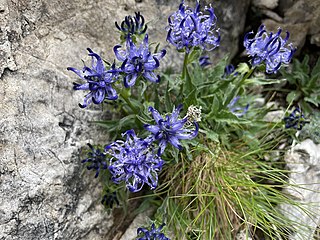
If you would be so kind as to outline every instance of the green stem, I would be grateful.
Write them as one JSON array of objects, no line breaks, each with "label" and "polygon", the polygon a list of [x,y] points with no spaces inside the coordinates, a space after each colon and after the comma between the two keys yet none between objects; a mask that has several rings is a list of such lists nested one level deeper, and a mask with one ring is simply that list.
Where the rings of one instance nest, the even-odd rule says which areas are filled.
[{"label": "green stem", "polygon": [[124,100],[128,105],[133,112],[137,115],[139,111],[133,106],[128,97],[125,93],[124,95],[122,91],[121,90],[119,95],[124,99]]},{"label": "green stem", "polygon": [[182,96],[183,92],[183,87],[186,81],[187,74],[189,73],[187,73],[188,69],[187,71],[188,57],[189,55],[186,51],[184,58],[182,71],[182,75],[181,77],[182,83],[180,89],[180,96]]},{"label": "green stem", "polygon": [[245,80],[249,78],[252,74],[254,72],[255,68],[251,68],[244,76],[237,84],[234,88],[234,92],[233,92],[234,94],[228,96],[226,103],[225,101],[225,106],[229,104],[230,103],[237,93],[239,89],[243,84]]}]

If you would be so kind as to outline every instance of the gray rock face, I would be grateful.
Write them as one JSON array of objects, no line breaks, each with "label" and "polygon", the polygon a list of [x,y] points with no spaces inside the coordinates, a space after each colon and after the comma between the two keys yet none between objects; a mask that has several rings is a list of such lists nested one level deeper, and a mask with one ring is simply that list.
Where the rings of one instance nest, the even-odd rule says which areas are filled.
[{"label": "gray rock face", "polygon": [[[179,69],[183,57],[165,42],[166,33],[164,29],[167,24],[167,16],[178,8],[178,1],[141,0],[99,1],[89,0],[63,1],[56,0],[1,0],[0,5],[0,157],[0,240],[13,240],[85,239],[94,240],[111,238],[110,233],[116,219],[106,213],[99,203],[101,196],[101,187],[93,175],[84,171],[79,158],[79,149],[89,142],[93,144],[107,144],[107,132],[88,122],[94,120],[101,120],[110,116],[98,106],[92,106],[83,111],[76,105],[83,100],[84,93],[72,91],[72,82],[76,80],[76,76],[65,69],[69,66],[82,68],[81,59],[89,60],[85,48],[89,47],[109,61],[115,59],[111,48],[119,42],[115,35],[114,21],[122,21],[123,17],[140,10],[148,21],[150,40],[154,42],[161,41],[161,47],[168,47],[168,53],[164,60],[164,65]],[[249,0],[233,2],[223,2],[218,11],[219,24],[223,39],[221,46],[214,54],[216,59],[222,57],[229,51],[232,57],[237,50],[238,37],[242,32]]]},{"label": "gray rock face", "polygon": [[303,231],[299,230],[301,232],[294,233],[290,238],[291,240],[306,239],[312,239],[318,224],[320,226],[320,183],[320,144],[317,145],[308,139],[293,147],[292,151],[288,152],[285,159],[288,167],[291,172],[289,176],[289,183],[293,185],[285,190],[285,191],[299,201],[305,209],[305,211],[291,205],[285,205],[281,206],[285,214],[291,219],[297,222],[301,227],[308,226],[308,228],[304,228]]},{"label": "gray rock face", "polygon": [[316,46],[320,46],[320,41],[319,37],[320,31],[320,0],[300,0],[298,1],[280,1],[280,11],[283,11],[284,18],[279,21],[268,19],[263,22],[266,26],[268,30],[273,31],[277,31],[278,27],[281,27],[282,29],[290,32],[290,37],[289,41],[294,43],[295,46],[298,47],[298,51],[302,48],[306,40],[307,36],[310,36],[310,42]]}]

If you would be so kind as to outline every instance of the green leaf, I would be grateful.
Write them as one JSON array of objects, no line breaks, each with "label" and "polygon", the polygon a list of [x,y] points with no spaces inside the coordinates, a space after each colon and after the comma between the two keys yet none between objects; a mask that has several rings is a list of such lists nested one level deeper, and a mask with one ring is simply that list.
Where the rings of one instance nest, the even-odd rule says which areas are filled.
[{"label": "green leaf", "polygon": [[119,131],[129,127],[131,127],[135,125],[134,122],[136,118],[137,117],[133,114],[129,114],[131,115],[126,116],[119,120],[115,120],[99,121],[93,121],[93,123],[95,123],[100,126],[107,128],[109,132]]},{"label": "green leaf", "polygon": [[[222,101],[216,94],[213,98],[213,100],[211,106],[209,105],[211,108],[211,109],[206,118],[206,119],[210,119],[214,118],[214,117],[220,109],[221,107]],[[205,109],[208,106],[204,106]]]},{"label": "green leaf", "polygon": [[293,91],[289,93],[286,98],[287,103],[291,104],[294,100],[295,101],[300,97],[301,93],[302,92],[295,91]]},{"label": "green leaf", "polygon": [[165,94],[165,106],[167,111],[171,111],[172,107],[172,104],[169,91],[170,91],[169,88],[169,80],[167,83],[167,86]]},{"label": "green leaf", "polygon": [[277,84],[282,82],[286,79],[272,79],[256,78],[249,78],[251,79],[247,79],[243,82],[246,84],[253,84],[260,85]]},{"label": "green leaf", "polygon": [[249,72],[250,68],[248,64],[244,63],[240,63],[236,69],[235,71],[239,72],[240,74],[244,74],[248,72]]},{"label": "green leaf", "polygon": [[191,53],[189,54],[187,64],[189,64],[193,62],[198,62],[200,57],[201,53],[199,49],[193,49]]},{"label": "green leaf", "polygon": [[214,141],[215,142],[220,142],[219,139],[219,134],[218,134],[215,132],[211,131],[207,131],[206,134],[207,139],[210,140]]},{"label": "green leaf", "polygon": [[218,122],[222,122],[230,124],[235,123],[247,124],[251,122],[250,121],[242,118],[239,118],[229,111],[223,110],[222,109],[215,117],[215,121]]},{"label": "green leaf", "polygon": [[320,57],[319,57],[311,73],[311,77],[312,76],[320,75]]},{"label": "green leaf", "polygon": [[317,100],[317,99],[309,97],[305,97],[304,100],[305,101],[313,104],[318,107],[320,102],[318,101]]}]

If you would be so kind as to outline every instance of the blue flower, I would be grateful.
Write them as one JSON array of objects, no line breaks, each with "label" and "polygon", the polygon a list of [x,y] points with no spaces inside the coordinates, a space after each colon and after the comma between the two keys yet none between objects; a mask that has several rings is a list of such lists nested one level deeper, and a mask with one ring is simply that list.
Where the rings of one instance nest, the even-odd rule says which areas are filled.
[{"label": "blue flower", "polygon": [[101,204],[102,204],[109,207],[110,208],[112,208],[114,204],[120,205],[118,204],[120,204],[115,191],[111,193],[110,191],[107,191],[105,195],[104,193],[103,199],[102,197]]},{"label": "blue flower", "polygon": [[267,32],[264,25],[261,25],[258,30],[257,34],[253,38],[249,38],[249,36],[255,34],[252,32],[250,32],[245,35],[244,44],[245,47],[249,56],[252,56],[252,65],[255,66],[265,62],[266,66],[266,73],[276,73],[280,68],[282,64],[289,64],[296,49],[291,45],[293,44],[288,44],[288,47],[285,46],[289,38],[289,32],[286,32],[286,36],[283,40],[280,35],[282,31],[279,27],[277,34],[273,34],[272,32],[268,33]]},{"label": "blue flower", "polygon": [[142,235],[143,233],[143,236],[136,239],[137,240],[171,240],[168,238],[162,233],[161,232],[162,229],[165,224],[163,224],[158,228],[156,230],[154,222],[151,227],[151,230],[149,230],[145,228],[139,228],[137,229],[137,233],[138,235]]},{"label": "blue flower", "polygon": [[235,68],[232,64],[228,64],[225,68],[223,78],[224,78],[231,75],[233,72],[233,74],[235,77],[238,73],[239,72],[235,72],[234,74]]},{"label": "blue flower", "polygon": [[92,58],[91,68],[84,66],[82,70],[79,70],[72,67],[68,67],[67,70],[73,71],[75,73],[82,79],[86,81],[84,84],[74,83],[74,90],[89,90],[90,92],[85,96],[84,103],[78,105],[82,108],[86,108],[92,101],[95,104],[99,104],[103,102],[105,98],[109,100],[116,100],[118,97],[116,90],[112,87],[112,83],[116,82],[118,78],[119,72],[120,71],[115,68],[115,64],[112,65],[110,70],[108,72],[105,68],[102,60],[100,56],[92,51],[89,47],[88,50],[89,54]]},{"label": "blue flower", "polygon": [[178,50],[185,48],[187,53],[189,52],[191,48],[197,46],[205,50],[210,51],[219,46],[220,40],[220,35],[219,30],[220,29],[216,30],[216,21],[217,19],[214,13],[214,9],[210,6],[211,7],[205,7],[205,11],[209,14],[203,14],[200,10],[200,6],[197,0],[196,6],[194,10],[186,5],[185,5],[183,0],[179,6],[179,10],[170,15],[168,19],[169,24],[166,28],[168,32],[167,37],[167,41],[174,45]]},{"label": "blue flower", "polygon": [[97,178],[99,174],[101,169],[107,169],[106,157],[105,153],[101,152],[99,149],[95,149],[92,145],[88,143],[87,145],[90,147],[91,151],[91,152],[88,153],[88,158],[85,159],[80,162],[83,163],[88,163],[87,165],[87,169],[90,170],[94,170],[96,171],[95,178]]},{"label": "blue flower", "polygon": [[296,107],[292,113],[287,117],[286,117],[283,119],[285,123],[285,127],[288,128],[293,128],[299,130],[301,130],[306,123],[308,123],[310,122],[306,120],[304,115],[299,107]]},{"label": "blue flower", "polygon": [[140,45],[141,46],[137,47],[129,36],[126,42],[126,50],[118,50],[122,47],[120,45],[116,45],[114,48],[115,55],[119,61],[123,62],[121,66],[122,71],[125,75],[124,76],[124,83],[125,87],[130,87],[134,85],[138,77],[142,76],[152,82],[160,82],[160,76],[155,74],[153,71],[158,68],[160,64],[159,60],[165,56],[166,52],[167,51],[163,49],[160,53],[152,54],[149,49],[148,39],[148,35],[146,33],[144,40]]},{"label": "blue flower", "polygon": [[210,61],[210,60],[209,56],[201,56],[199,59],[199,63],[201,67],[205,67],[212,64]]},{"label": "blue flower", "polygon": [[232,99],[232,101],[226,106],[229,108],[230,112],[232,112],[235,116],[240,117],[241,117],[248,111],[249,105],[248,103],[245,107],[236,107],[234,106],[238,101],[240,97],[238,96],[236,96],[236,97]]},{"label": "blue flower", "polygon": [[158,156],[162,155],[168,143],[169,143],[180,150],[182,149],[179,140],[192,139],[197,136],[199,128],[198,123],[194,121],[195,130],[184,127],[188,120],[188,117],[184,117],[183,119],[178,119],[180,113],[182,109],[182,105],[180,105],[174,110],[173,110],[172,114],[167,114],[164,119],[159,113],[159,112],[152,107],[149,107],[149,111],[151,112],[153,117],[156,122],[156,125],[151,125],[147,124],[144,126],[146,130],[151,132],[155,140],[159,140]]},{"label": "blue flower", "polygon": [[136,34],[136,35],[140,35],[145,33],[147,29],[147,25],[144,25],[145,21],[143,16],[139,13],[141,12],[135,12],[135,16],[134,17],[130,16],[126,16],[124,20],[121,24],[120,27],[116,21],[115,23],[116,27],[123,33],[124,33],[126,37]]},{"label": "blue flower", "polygon": [[164,162],[154,151],[150,141],[138,138],[133,130],[129,130],[122,135],[126,137],[126,141],[118,140],[111,144],[104,149],[112,156],[110,160],[109,170],[112,175],[112,181],[117,184],[123,181],[126,183],[126,187],[132,192],[139,192],[145,184],[149,185],[151,189],[156,189],[158,182],[158,172],[161,171]]}]

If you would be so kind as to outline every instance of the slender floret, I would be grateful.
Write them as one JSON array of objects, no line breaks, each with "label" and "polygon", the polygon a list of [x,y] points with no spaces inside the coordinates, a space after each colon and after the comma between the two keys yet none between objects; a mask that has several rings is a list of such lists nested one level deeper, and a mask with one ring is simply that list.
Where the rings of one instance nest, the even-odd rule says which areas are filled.
[{"label": "slender floret", "polygon": [[180,113],[182,109],[182,105],[180,105],[175,109],[173,110],[172,114],[167,114],[164,119],[157,110],[150,106],[149,109],[157,125],[151,125],[147,124],[144,126],[146,130],[151,132],[155,140],[159,140],[158,156],[162,155],[168,143],[177,148],[181,151],[182,147],[179,140],[192,139],[197,136],[199,127],[197,122],[193,122],[195,129],[191,129],[185,125],[188,120],[187,116],[182,119],[178,119]]},{"label": "slender floret", "polygon": [[115,24],[115,25],[126,37],[126,38],[130,36],[135,34],[138,35],[144,34],[147,30],[147,25],[145,25],[145,21],[143,16],[142,16],[140,12],[135,12],[135,16],[126,16],[124,20],[122,22],[120,26],[119,25],[116,21]]},{"label": "slender floret", "polygon": [[107,169],[106,155],[98,149],[95,149],[92,145],[88,143],[87,145],[90,147],[91,150],[92,151],[88,153],[88,158],[85,159],[80,162],[83,163],[87,163],[87,169],[90,170],[94,170],[96,171],[95,178],[97,178],[101,170]]},{"label": "slender floret", "polygon": [[165,225],[166,224],[162,224],[159,228],[155,228],[155,224],[153,223],[150,230],[145,228],[139,228],[137,229],[137,233],[139,237],[135,240],[171,240],[165,236],[164,233],[161,233],[162,229]]},{"label": "slender floret", "polygon": [[112,100],[116,100],[118,97],[116,90],[111,85],[118,80],[119,70],[116,69],[115,64],[112,65],[110,70],[106,70],[102,60],[100,56],[92,51],[90,48],[88,48],[89,56],[92,57],[91,68],[84,66],[82,70],[79,70],[72,67],[68,67],[67,69],[75,73],[82,79],[87,82],[83,84],[75,83],[74,84],[73,90],[89,90],[90,92],[85,96],[84,103],[78,105],[82,108],[86,108],[92,101],[95,104],[101,104],[105,99]]},{"label": "slender floret", "polygon": [[120,203],[117,197],[117,195],[115,191],[113,192],[107,191],[104,195],[101,201],[101,205],[102,204],[108,207],[109,208],[111,208],[115,205],[113,204],[119,205]]},{"label": "slender floret", "polygon": [[241,117],[246,114],[249,108],[249,104],[248,104],[244,107],[235,106],[238,101],[240,98],[240,96],[236,96],[236,97],[232,99],[232,100],[227,106],[230,112],[232,112],[235,116],[240,117]]},{"label": "slender floret", "polygon": [[122,135],[126,137],[126,141],[118,140],[111,144],[105,147],[105,151],[111,155],[109,169],[112,176],[112,181],[117,184],[119,184],[124,181],[128,189],[132,192],[139,192],[145,184],[149,185],[151,189],[156,189],[158,182],[158,172],[161,171],[164,162],[155,152],[153,147],[150,143],[150,141],[138,138],[133,130],[129,130]]},{"label": "slender floret", "polygon": [[121,46],[117,45],[113,48],[116,56],[118,60],[122,62],[121,69],[124,74],[124,83],[125,87],[130,87],[134,85],[138,77],[142,76],[143,77],[152,82],[160,82],[160,76],[155,74],[154,70],[160,67],[160,60],[164,57],[166,53],[165,49],[158,53],[152,54],[149,49],[148,36],[146,33],[144,40],[138,48],[129,36],[126,42],[126,50],[120,50]]},{"label": "slender floret", "polygon": [[168,21],[169,25],[167,27],[168,34],[167,35],[167,41],[174,45],[178,50],[185,48],[187,53],[190,52],[191,48],[197,46],[205,50],[210,51],[219,46],[220,40],[220,36],[219,29],[216,29],[216,21],[217,19],[214,13],[214,9],[210,6],[204,8],[204,13],[200,11],[200,6],[198,1],[197,1],[195,9],[193,9],[184,4],[184,0],[183,0],[179,6],[179,10],[175,12],[169,16]]},{"label": "slender floret", "polygon": [[207,66],[212,64],[210,61],[210,60],[209,56],[201,56],[199,59],[199,63],[202,68],[203,68]]},{"label": "slender floret", "polygon": [[306,123],[309,123],[309,121],[307,121],[304,115],[299,107],[296,107],[291,114],[283,119],[285,123],[285,127],[288,128],[293,128],[299,130],[301,130]]},{"label": "slender floret", "polygon": [[291,43],[286,46],[290,34],[286,31],[286,36],[283,40],[281,36],[282,29],[280,27],[277,33],[267,32],[264,25],[261,25],[258,30],[257,34],[252,38],[249,37],[254,34],[254,32],[250,32],[245,35],[244,44],[247,51],[248,55],[252,57],[252,66],[255,66],[265,62],[266,66],[266,72],[270,74],[275,73],[279,70],[282,64],[289,64],[296,50]]},{"label": "slender floret", "polygon": [[231,75],[235,76],[238,75],[238,72],[235,72],[235,68],[233,64],[228,64],[225,68],[223,78],[225,78]]}]

